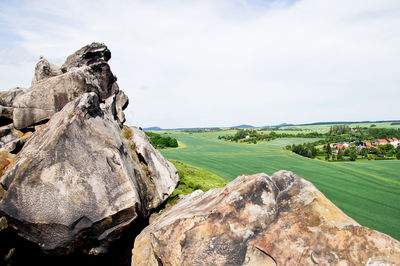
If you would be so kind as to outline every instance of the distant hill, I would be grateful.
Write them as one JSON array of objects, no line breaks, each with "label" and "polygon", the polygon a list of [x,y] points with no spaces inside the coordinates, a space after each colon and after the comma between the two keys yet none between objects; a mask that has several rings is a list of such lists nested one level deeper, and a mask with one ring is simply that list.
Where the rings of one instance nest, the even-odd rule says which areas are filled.
[{"label": "distant hill", "polygon": [[144,131],[153,131],[164,130],[162,128],[158,127],[149,127],[147,128],[143,128]]},{"label": "distant hill", "polygon": [[244,125],[240,125],[231,127],[232,128],[242,129],[247,128],[254,128],[254,126],[250,125],[242,124]]},{"label": "distant hill", "polygon": [[293,124],[284,123],[277,125],[273,125],[265,126],[262,128],[277,127],[284,127],[291,126],[295,126],[295,124]]}]

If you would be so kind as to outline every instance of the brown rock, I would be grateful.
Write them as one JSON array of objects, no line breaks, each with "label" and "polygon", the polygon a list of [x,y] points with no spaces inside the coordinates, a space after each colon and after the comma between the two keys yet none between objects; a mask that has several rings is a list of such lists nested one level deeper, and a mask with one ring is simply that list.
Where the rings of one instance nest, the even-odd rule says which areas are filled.
[{"label": "brown rock", "polygon": [[249,176],[240,176],[222,189],[214,189],[207,192],[196,191],[159,217],[136,238],[133,252],[132,265],[287,265],[364,265],[368,262],[372,263],[394,264],[400,262],[400,243],[391,237],[360,225],[343,213],[309,182],[288,171],[280,171],[270,177],[264,174]]}]

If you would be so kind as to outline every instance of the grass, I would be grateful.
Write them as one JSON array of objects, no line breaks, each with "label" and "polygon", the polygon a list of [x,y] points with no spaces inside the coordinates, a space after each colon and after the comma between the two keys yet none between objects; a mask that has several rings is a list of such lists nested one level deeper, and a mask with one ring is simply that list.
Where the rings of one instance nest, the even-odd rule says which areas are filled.
[{"label": "grass", "polygon": [[218,140],[217,137],[225,132],[194,133],[174,132],[171,136],[186,144],[187,148],[175,150],[161,150],[162,154],[168,159],[178,160],[185,163],[208,170],[230,181],[242,174],[253,174],[263,172],[270,175],[279,170],[284,169],[289,170],[310,181],[335,204],[356,221],[363,225],[388,234],[396,239],[400,239],[400,161],[396,160],[384,161],[370,161],[329,163],[324,161],[305,158],[281,148],[287,145],[315,141],[316,139],[285,138],[251,145],[232,143]]},{"label": "grass", "polygon": [[170,162],[174,164],[178,171],[180,178],[180,183],[173,193],[172,192],[171,197],[181,194],[186,195],[198,189],[199,189],[205,192],[212,188],[220,188],[224,186],[229,183],[227,180],[209,171],[175,160],[170,160]]},{"label": "grass", "polygon": [[181,194],[186,195],[191,193],[194,191],[199,189],[205,192],[212,188],[221,188],[230,183],[225,179],[211,172],[176,160],[170,160],[170,162],[174,164],[177,169],[180,178],[180,182],[178,186],[169,197],[166,205],[169,206],[174,205],[178,200],[177,196]]}]

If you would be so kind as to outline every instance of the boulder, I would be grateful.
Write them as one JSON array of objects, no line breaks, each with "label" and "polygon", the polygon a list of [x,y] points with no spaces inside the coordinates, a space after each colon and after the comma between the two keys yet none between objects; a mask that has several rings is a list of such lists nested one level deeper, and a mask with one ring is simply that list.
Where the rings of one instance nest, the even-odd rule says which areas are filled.
[{"label": "boulder", "polygon": [[48,78],[60,75],[62,74],[61,68],[53,64],[48,61],[44,57],[40,57],[35,69],[34,78],[33,76],[32,85],[33,85]]},{"label": "boulder", "polygon": [[316,265],[390,265],[400,262],[400,242],[384,234],[362,226],[347,216],[309,182],[288,171],[280,171],[271,176],[260,174],[249,176],[244,175],[237,178],[224,188],[210,190],[206,193],[195,191],[159,217],[136,237],[133,252],[132,265]]},{"label": "boulder", "polygon": [[16,87],[6,91],[0,91],[0,105],[6,107],[12,107],[12,104],[17,95],[24,92],[26,89],[18,87]]},{"label": "boulder", "polygon": [[115,104],[116,111],[116,115],[118,119],[121,123],[124,123],[126,119],[125,118],[125,114],[124,116],[123,110],[125,110],[129,103],[129,99],[125,94],[123,91],[119,91],[116,96],[116,106]]},{"label": "boulder", "polygon": [[[65,105],[61,111],[54,114],[47,123],[32,135],[0,181],[2,187],[7,190],[0,204],[0,216],[5,216],[10,226],[16,229],[19,235],[40,246],[45,252],[53,254],[65,254],[78,253],[88,251],[91,255],[105,252],[110,242],[120,237],[122,231],[137,220],[144,219],[149,215],[151,209],[156,208],[174,188],[179,180],[175,170],[171,167],[160,175],[152,177],[153,170],[149,171],[152,161],[144,161],[132,148],[136,144],[122,137],[119,121],[115,120],[112,110],[114,95],[101,104],[100,98],[95,92],[83,94]],[[161,160],[160,165],[170,166],[159,154],[145,156]],[[46,79],[49,81],[57,77]]]},{"label": "boulder", "polygon": [[68,56],[65,62],[61,67],[62,72],[66,72],[74,68],[80,68],[78,67],[89,65],[101,63],[101,64],[106,63],[111,59],[111,53],[107,46],[101,43],[92,42],[94,43],[83,47],[70,56]]},{"label": "boulder", "polygon": [[[159,151],[152,146],[150,141],[146,134],[141,130],[136,127],[131,127],[132,132],[132,136],[131,140],[133,141],[135,151],[138,156],[139,160],[143,163],[148,172],[155,187],[155,192],[157,196],[154,197],[154,201],[153,205],[158,206],[162,203],[171,195],[179,181],[179,178],[177,170],[173,164],[166,160],[164,158]],[[171,178],[165,178],[166,176]]]},{"label": "boulder", "polygon": [[62,109],[64,105],[86,92],[95,92],[102,101],[118,93],[119,89],[116,83],[116,79],[107,63],[109,50],[104,44],[93,43],[84,47],[69,57],[64,64],[62,70],[56,66],[51,64],[45,59],[41,57],[37,64],[31,88],[22,91],[3,93],[5,95],[0,95],[0,103],[4,106],[12,106],[13,110],[12,117],[15,128],[19,129],[47,122],[54,114]]}]

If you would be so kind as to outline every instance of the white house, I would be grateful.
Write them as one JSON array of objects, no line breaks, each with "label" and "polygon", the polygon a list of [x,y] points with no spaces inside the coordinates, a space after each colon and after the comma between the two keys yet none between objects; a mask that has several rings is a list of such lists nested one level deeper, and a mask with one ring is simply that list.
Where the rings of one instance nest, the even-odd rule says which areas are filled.
[{"label": "white house", "polygon": [[392,138],[390,139],[389,140],[391,145],[392,145],[396,148],[397,148],[399,144],[399,140],[396,138]]}]

